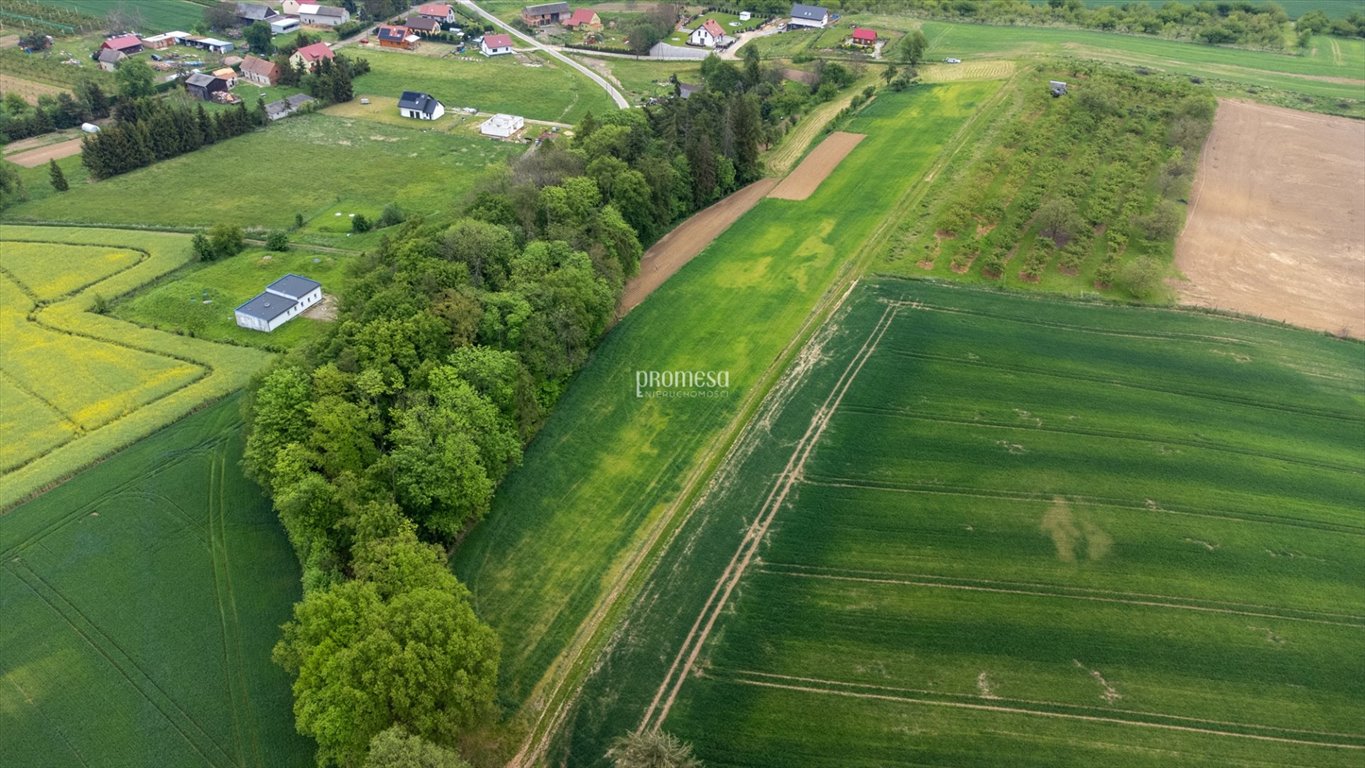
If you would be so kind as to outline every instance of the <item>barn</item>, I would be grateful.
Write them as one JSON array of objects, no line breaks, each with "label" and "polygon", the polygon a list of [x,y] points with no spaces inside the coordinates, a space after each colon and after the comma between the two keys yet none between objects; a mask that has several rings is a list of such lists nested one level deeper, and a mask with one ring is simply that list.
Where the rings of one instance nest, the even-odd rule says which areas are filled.
[{"label": "barn", "polygon": [[521,14],[524,22],[529,26],[535,27],[551,24],[560,23],[568,19],[570,14],[570,7],[566,1],[524,7]]},{"label": "barn", "polygon": [[184,80],[185,87],[188,94],[201,100],[213,100],[215,93],[225,93],[229,91],[229,84],[227,80],[207,73],[199,73],[191,75]]},{"label": "barn", "polygon": [[236,324],[241,327],[266,332],[270,332],[297,316],[322,299],[321,284],[316,281],[290,273],[270,284],[265,291],[238,307],[234,312]]}]

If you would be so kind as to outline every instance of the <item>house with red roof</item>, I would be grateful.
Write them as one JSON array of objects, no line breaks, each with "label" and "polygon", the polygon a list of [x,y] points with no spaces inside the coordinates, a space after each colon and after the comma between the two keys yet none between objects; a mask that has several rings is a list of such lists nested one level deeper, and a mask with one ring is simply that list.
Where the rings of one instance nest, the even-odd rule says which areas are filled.
[{"label": "house with red roof", "polygon": [[715,19],[708,19],[690,33],[687,41],[689,45],[714,48],[721,44],[727,39],[721,26]]},{"label": "house with red roof", "polygon": [[142,41],[136,34],[127,34],[110,37],[106,39],[101,46],[100,50],[111,50],[116,51],[125,55],[130,55],[142,51],[143,47]]},{"label": "house with red roof", "polygon": [[870,29],[858,27],[854,27],[850,39],[850,44],[855,46],[866,47],[870,47],[875,46],[878,37],[876,32]]},{"label": "house with red roof", "polygon": [[602,21],[596,11],[586,8],[575,9],[568,20],[563,23],[566,28],[573,29],[579,29],[597,32],[603,29]]},{"label": "house with red roof", "polygon": [[314,70],[322,60],[333,60],[335,56],[331,49],[326,43],[318,42],[300,48],[291,56],[290,61],[292,65],[310,72]]},{"label": "house with red roof", "polygon": [[273,61],[248,54],[243,60],[239,67],[242,78],[261,86],[271,86],[278,83],[280,75],[279,66]]},{"label": "house with red roof", "polygon": [[429,3],[418,6],[417,13],[419,16],[437,21],[444,24],[456,24],[456,14],[451,5],[443,3]]},{"label": "house with red roof", "polygon": [[485,35],[480,42],[480,52],[486,56],[492,56],[512,53],[512,44],[510,36],[505,34],[495,34],[491,35]]}]

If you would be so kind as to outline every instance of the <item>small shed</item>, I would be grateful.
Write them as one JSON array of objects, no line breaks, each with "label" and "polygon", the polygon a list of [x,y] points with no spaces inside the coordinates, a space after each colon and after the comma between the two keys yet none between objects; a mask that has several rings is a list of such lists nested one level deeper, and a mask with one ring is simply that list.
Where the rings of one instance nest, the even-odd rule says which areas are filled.
[{"label": "small shed", "polygon": [[875,46],[878,35],[874,30],[866,28],[854,27],[851,36],[851,43],[856,46],[867,47]]},{"label": "small shed", "polygon": [[110,72],[115,71],[119,63],[127,57],[121,51],[110,49],[103,49],[98,54],[97,59],[100,69]]},{"label": "small shed", "polygon": [[501,138],[510,138],[525,127],[524,117],[505,114],[496,114],[480,125],[480,131],[483,135]]},{"label": "small shed", "polygon": [[1067,94],[1067,83],[1065,82],[1053,80],[1049,82],[1049,89],[1052,96],[1057,97]]},{"label": "small shed", "polygon": [[295,113],[304,105],[315,100],[311,96],[304,94],[296,94],[289,97],[266,104],[266,114],[268,119],[272,121],[281,119]]},{"label": "small shed", "polygon": [[299,19],[295,17],[280,17],[269,22],[270,24],[272,35],[280,35],[299,30],[301,26]]}]

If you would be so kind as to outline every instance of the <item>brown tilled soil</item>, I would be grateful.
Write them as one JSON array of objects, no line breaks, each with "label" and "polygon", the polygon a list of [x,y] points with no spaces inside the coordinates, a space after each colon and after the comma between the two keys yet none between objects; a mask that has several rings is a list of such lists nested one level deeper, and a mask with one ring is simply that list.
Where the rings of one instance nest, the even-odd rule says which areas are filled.
[{"label": "brown tilled soil", "polygon": [[746,186],[689,218],[654,244],[642,257],[638,274],[627,282],[617,310],[618,319],[626,314],[699,253],[736,220],[755,205],[777,183],[777,179],[765,178]]},{"label": "brown tilled soil", "polygon": [[27,168],[33,168],[47,163],[52,159],[60,159],[80,153],[82,148],[82,141],[80,137],[30,150],[7,155],[3,159]]},{"label": "brown tilled soil", "polygon": [[1182,303],[1233,310],[1316,329],[1359,337],[1365,334],[1365,122],[1237,101],[1220,101],[1211,135],[1202,155],[1192,194],[1188,222],[1176,246],[1176,266],[1189,280],[1176,285]]},{"label": "brown tilled soil", "polygon": [[806,200],[819,185],[854,147],[863,139],[865,135],[837,131],[832,133],[813,150],[806,158],[773,189],[769,196],[775,198],[789,200]]}]

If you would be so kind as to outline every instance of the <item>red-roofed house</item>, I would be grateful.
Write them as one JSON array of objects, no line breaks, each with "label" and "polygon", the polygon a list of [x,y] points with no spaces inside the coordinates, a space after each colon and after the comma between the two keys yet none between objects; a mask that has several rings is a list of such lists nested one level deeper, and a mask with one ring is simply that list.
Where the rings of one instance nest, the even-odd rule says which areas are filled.
[{"label": "red-roofed house", "polygon": [[451,5],[442,3],[428,3],[418,7],[417,12],[419,16],[435,20],[445,24],[456,24],[456,15]]},{"label": "red-roofed house", "polygon": [[600,17],[594,10],[586,8],[581,8],[575,10],[569,19],[562,25],[570,29],[582,29],[592,31],[601,31],[603,27]]},{"label": "red-roofed house", "polygon": [[480,44],[480,50],[483,55],[488,56],[507,54],[512,53],[512,43],[509,35],[503,34],[496,34],[494,35],[485,35]]},{"label": "red-roofed house", "polygon": [[716,47],[725,36],[723,29],[715,19],[709,19],[689,34],[688,43],[695,46]]},{"label": "red-roofed house", "polygon": [[137,35],[131,34],[126,34],[107,38],[101,46],[101,50],[113,50],[128,55],[139,52],[144,48],[141,40]]},{"label": "red-roofed house", "polygon": [[272,86],[278,82],[280,74],[278,65],[273,61],[251,55],[247,55],[240,65],[240,71],[242,78],[261,86]]},{"label": "red-roofed house", "polygon": [[877,33],[873,30],[854,26],[850,40],[852,45],[865,47],[874,46],[877,41]]},{"label": "red-roofed house", "polygon": [[334,54],[326,43],[318,42],[299,48],[291,57],[289,62],[297,68],[302,68],[308,71],[314,70],[321,60],[334,60]]}]

